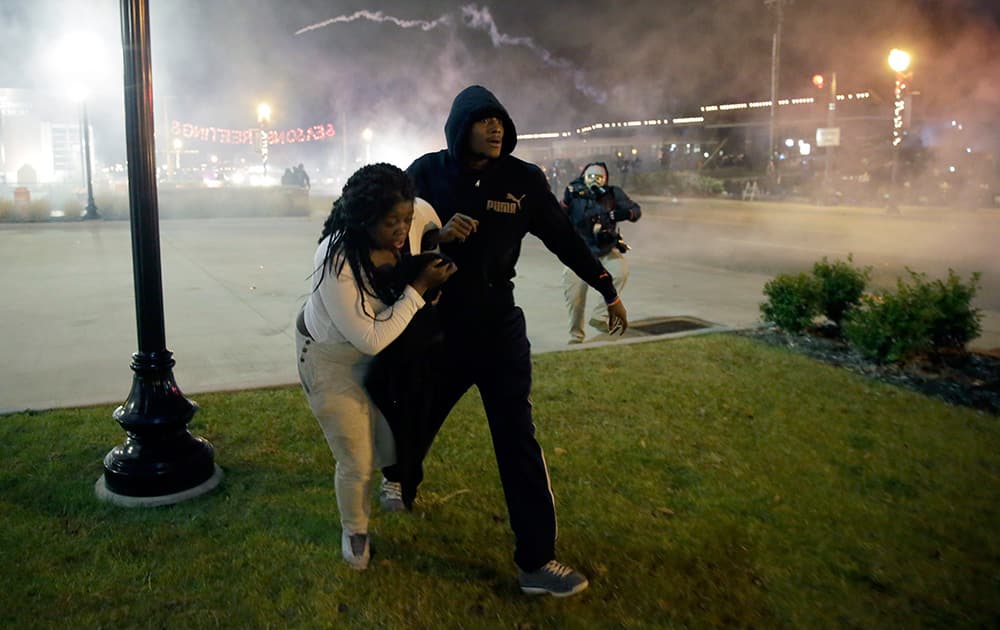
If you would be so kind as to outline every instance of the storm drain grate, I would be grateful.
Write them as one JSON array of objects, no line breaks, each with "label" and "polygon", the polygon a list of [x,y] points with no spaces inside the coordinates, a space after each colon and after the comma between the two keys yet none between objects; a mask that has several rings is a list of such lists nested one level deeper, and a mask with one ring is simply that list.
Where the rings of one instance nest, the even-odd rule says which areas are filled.
[{"label": "storm drain grate", "polygon": [[716,324],[692,317],[676,316],[678,317],[671,317],[649,318],[632,322],[629,323],[629,330],[638,331],[650,335],[658,335],[682,332],[707,328],[716,326]]}]

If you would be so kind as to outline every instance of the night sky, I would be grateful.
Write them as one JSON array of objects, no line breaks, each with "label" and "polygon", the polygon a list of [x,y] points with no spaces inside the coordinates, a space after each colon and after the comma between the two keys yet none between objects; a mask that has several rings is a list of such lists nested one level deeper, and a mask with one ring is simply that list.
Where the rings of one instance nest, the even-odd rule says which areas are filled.
[{"label": "night sky", "polygon": [[[773,13],[762,0],[631,0],[623,11],[607,0],[482,3],[394,0],[367,3],[323,0],[157,0],[152,2],[153,74],[158,113],[212,125],[253,126],[255,104],[262,99],[272,103],[276,123],[295,125],[346,121],[348,129],[370,126],[397,134],[431,134],[438,142],[450,99],[470,82],[487,85],[505,102],[522,132],[567,129],[594,121],[690,114],[703,104],[768,98]],[[884,61],[890,47],[908,48],[914,55],[914,88],[921,91],[926,111],[935,115],[994,116],[1000,109],[1000,0],[786,0],[781,74],[782,96],[810,95],[812,74],[836,70],[842,91],[865,90],[887,93],[893,78]],[[0,78],[2,86],[58,91],[59,82],[38,58],[66,29],[92,28],[108,46],[89,81],[97,87],[95,125],[120,126],[121,83],[118,3],[112,0],[7,2],[0,5],[0,35],[5,43]],[[302,28],[362,10],[435,25],[427,30],[364,19],[329,25],[295,35]]]}]

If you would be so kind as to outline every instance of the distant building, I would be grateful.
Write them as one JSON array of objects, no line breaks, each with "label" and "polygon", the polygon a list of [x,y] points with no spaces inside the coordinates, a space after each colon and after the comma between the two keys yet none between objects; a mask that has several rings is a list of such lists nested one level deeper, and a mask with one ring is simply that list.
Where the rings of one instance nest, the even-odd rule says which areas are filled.
[{"label": "distant building", "polygon": [[[51,103],[36,92],[20,89],[0,88],[0,184],[14,186],[18,184],[18,172],[35,172],[38,184],[83,182],[83,160],[80,117],[71,104],[59,102]],[[93,133],[91,133],[91,154],[93,157]]]}]

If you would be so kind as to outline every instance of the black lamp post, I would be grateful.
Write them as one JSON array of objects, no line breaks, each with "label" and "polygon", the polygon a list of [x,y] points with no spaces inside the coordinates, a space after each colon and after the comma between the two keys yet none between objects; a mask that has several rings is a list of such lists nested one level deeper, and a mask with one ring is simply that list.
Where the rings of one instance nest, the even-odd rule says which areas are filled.
[{"label": "black lamp post", "polygon": [[771,100],[770,107],[767,173],[769,184],[769,191],[773,194],[777,181],[776,145],[775,141],[777,122],[778,97],[780,66],[780,54],[784,15],[783,9],[784,5],[789,0],[765,0],[765,4],[774,7],[776,12],[775,28],[772,40],[771,74],[770,89]]},{"label": "black lamp post", "polygon": [[85,220],[101,219],[94,200],[92,182],[91,150],[90,143],[89,122],[86,102],[82,102],[84,156],[86,177],[87,193],[87,204],[85,213],[82,218]]},{"label": "black lamp post", "polygon": [[104,473],[94,486],[99,499],[126,506],[152,506],[176,503],[209,492],[221,482],[222,470],[214,464],[214,449],[206,439],[192,436],[186,426],[199,407],[184,396],[175,382],[172,371],[175,362],[165,343],[158,227],[158,215],[152,97],[148,0],[121,0],[121,17],[124,69],[126,132],[132,248],[139,352],[132,355],[133,382],[127,401],[112,414],[126,432],[126,442],[113,448],[104,458]]}]

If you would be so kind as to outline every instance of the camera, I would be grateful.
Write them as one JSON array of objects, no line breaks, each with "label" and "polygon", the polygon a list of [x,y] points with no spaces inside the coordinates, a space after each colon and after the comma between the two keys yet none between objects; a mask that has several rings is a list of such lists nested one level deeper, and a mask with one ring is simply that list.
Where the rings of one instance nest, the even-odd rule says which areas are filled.
[{"label": "camera", "polygon": [[623,253],[627,252],[630,248],[624,241],[620,233],[613,229],[610,229],[603,226],[595,226],[595,235],[596,242],[599,248],[604,248],[610,246],[615,247],[619,252]]},{"label": "camera", "polygon": [[[602,249],[609,246],[615,247],[619,252],[623,253],[627,252],[630,248],[615,227],[615,222],[612,217],[612,213],[607,212],[595,215],[592,219],[595,239],[598,247]],[[592,190],[598,189],[595,185]]]}]

